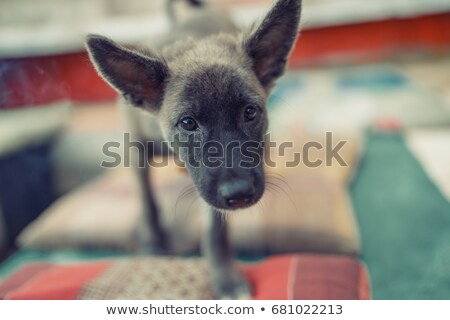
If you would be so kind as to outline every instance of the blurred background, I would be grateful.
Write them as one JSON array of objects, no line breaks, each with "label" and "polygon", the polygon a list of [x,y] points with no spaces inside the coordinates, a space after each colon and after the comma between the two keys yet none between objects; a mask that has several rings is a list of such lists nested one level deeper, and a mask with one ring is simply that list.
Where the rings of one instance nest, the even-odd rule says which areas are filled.
[{"label": "blurred background", "polygon": [[[254,213],[234,224],[233,241],[241,257],[258,257],[287,252],[329,253],[355,256],[366,264],[371,284],[372,297],[378,299],[450,299],[450,0],[304,0],[301,34],[290,59],[288,73],[280,82],[270,100],[271,131],[278,139],[299,142],[323,139],[325,132],[333,131],[334,137],[349,141],[343,150],[348,167],[299,168],[293,171],[275,170],[278,175],[288,176],[289,192],[300,211],[299,215],[279,213],[292,211],[283,193],[269,195],[271,206],[256,223]],[[95,73],[85,51],[83,42],[86,33],[99,33],[127,45],[137,45],[170,30],[163,0],[39,0],[0,0],[0,262],[0,280],[24,265],[37,261],[79,261],[128,254],[133,248],[140,210],[136,189],[127,171],[101,169],[103,143],[110,141],[123,141],[122,119],[116,109],[117,94]],[[208,0],[211,6],[229,12],[239,26],[245,27],[263,16],[273,2],[269,0]],[[173,247],[180,253],[198,252],[198,217],[188,214],[189,218],[166,218],[165,225],[175,236]],[[171,168],[157,172],[155,182],[162,191],[162,206],[168,217],[177,209],[172,207],[189,180]]]}]

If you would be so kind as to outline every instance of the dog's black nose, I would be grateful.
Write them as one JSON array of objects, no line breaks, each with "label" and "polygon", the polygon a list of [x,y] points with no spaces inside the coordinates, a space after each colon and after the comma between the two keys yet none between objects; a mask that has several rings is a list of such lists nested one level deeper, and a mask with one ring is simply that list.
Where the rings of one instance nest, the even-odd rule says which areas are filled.
[{"label": "dog's black nose", "polygon": [[247,180],[243,179],[237,179],[227,182],[223,183],[219,188],[219,194],[225,201],[226,206],[232,208],[239,208],[244,207],[252,202],[254,197],[255,191],[252,183]]}]

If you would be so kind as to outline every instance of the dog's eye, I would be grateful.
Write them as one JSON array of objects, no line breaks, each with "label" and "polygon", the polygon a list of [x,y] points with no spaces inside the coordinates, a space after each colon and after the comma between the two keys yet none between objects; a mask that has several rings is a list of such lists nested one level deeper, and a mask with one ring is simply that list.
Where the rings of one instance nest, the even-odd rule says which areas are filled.
[{"label": "dog's eye", "polygon": [[189,131],[193,131],[197,129],[198,127],[197,123],[196,122],[193,118],[189,117],[184,117],[186,118],[181,119],[179,123],[181,127],[185,130]]},{"label": "dog's eye", "polygon": [[251,121],[255,119],[257,115],[258,111],[256,107],[249,105],[251,106],[246,106],[245,110],[245,114],[244,115],[245,117],[245,121]]}]

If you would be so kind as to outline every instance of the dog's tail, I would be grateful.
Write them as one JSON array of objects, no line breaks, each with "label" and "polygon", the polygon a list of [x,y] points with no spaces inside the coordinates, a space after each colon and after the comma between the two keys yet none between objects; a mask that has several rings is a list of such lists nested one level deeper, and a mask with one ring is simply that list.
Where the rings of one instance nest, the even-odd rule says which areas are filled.
[{"label": "dog's tail", "polygon": [[[166,8],[168,16],[173,26],[174,25],[177,23],[177,16],[175,10],[175,2],[177,2],[177,0],[166,0]],[[200,7],[204,6],[204,1],[202,0],[183,0],[187,2],[192,6],[196,7]]]}]

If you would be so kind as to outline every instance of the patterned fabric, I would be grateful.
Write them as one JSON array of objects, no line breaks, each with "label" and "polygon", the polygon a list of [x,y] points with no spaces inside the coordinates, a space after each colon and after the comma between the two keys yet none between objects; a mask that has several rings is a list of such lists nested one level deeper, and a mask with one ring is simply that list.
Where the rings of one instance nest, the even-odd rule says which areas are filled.
[{"label": "patterned fabric", "polygon": [[[0,299],[142,299],[213,299],[208,273],[203,260],[198,258],[144,257],[70,265],[56,265],[44,264],[30,265],[20,270],[0,283]],[[366,269],[358,260],[350,257],[334,255],[282,255],[271,257],[258,263],[239,266],[252,287],[254,299],[316,299],[320,300],[333,299],[370,299],[370,292]]]},{"label": "patterned fabric", "polygon": [[177,299],[181,299],[185,300],[190,299],[198,300],[207,299],[212,299],[212,293],[207,276],[206,266],[201,259],[185,259],[170,257],[142,258],[117,262],[100,277],[89,284],[84,288],[79,297],[81,299],[154,299],[158,300]]}]

